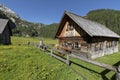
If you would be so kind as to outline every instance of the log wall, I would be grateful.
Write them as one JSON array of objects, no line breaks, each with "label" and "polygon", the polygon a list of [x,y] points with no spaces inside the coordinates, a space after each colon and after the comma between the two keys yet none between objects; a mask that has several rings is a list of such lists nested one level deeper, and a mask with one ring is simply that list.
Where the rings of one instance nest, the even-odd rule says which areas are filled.
[{"label": "log wall", "polygon": [[8,26],[6,26],[2,34],[0,34],[0,44],[11,44],[11,40],[10,36],[10,34],[11,36],[10,31]]},{"label": "log wall", "polygon": [[99,57],[110,54],[117,52],[118,52],[118,39],[112,38],[96,37],[92,39],[90,52],[91,58],[95,58]]}]

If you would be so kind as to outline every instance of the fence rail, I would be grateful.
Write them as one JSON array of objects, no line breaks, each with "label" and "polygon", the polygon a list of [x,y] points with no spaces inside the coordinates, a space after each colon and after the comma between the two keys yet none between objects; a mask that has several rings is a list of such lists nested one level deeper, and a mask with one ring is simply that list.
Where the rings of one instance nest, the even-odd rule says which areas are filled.
[{"label": "fence rail", "polygon": [[[59,60],[67,64],[68,66],[70,63],[70,57],[71,57],[82,60],[82,61],[93,64],[94,65],[107,69],[115,72],[116,74],[116,80],[120,80],[120,66],[118,66],[118,67],[103,63],[102,63],[88,59],[83,57],[77,56],[73,53],[69,54],[71,53],[60,50],[52,48],[50,45],[44,45],[46,44],[42,45],[42,46],[37,43],[30,42],[28,45],[34,46],[38,48],[41,48],[39,49],[46,51],[44,50],[49,50],[50,53],[49,53],[51,57],[54,57]],[[53,53],[55,52],[61,53],[67,56],[65,57],[67,58],[63,58]]]}]

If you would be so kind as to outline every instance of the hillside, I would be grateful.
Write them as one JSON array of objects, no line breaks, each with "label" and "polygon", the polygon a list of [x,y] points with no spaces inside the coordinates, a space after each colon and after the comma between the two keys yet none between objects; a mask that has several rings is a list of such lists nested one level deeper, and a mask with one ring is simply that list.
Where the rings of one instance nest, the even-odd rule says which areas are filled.
[{"label": "hillside", "polygon": [[57,30],[59,26],[59,24],[57,23],[52,23],[54,24],[46,25],[45,26],[40,28],[39,32],[39,36],[44,37],[50,38],[54,38]]},{"label": "hillside", "polygon": [[16,13],[7,7],[2,4],[0,4],[0,18],[7,19],[8,19],[16,23],[16,27],[13,31],[13,35],[16,36],[32,37],[49,37],[53,38],[58,27],[58,24],[57,23],[49,24],[51,25],[46,25],[42,23],[37,23],[31,22],[21,19],[21,17]]},{"label": "hillside", "polygon": [[99,10],[95,10],[88,12],[87,17],[89,19],[95,21],[104,25],[113,31],[120,35],[120,11],[119,10],[105,9],[97,9]]},{"label": "hillside", "polygon": [[5,6],[2,4],[0,4],[0,18],[7,19],[11,20],[12,21],[16,24],[16,27],[13,31],[13,35],[22,36],[32,36],[30,37],[34,36],[38,36],[38,31],[36,30],[43,26],[45,25],[41,23],[37,23],[29,22],[25,20],[21,19],[21,17],[16,13],[9,8]]},{"label": "hillside", "polygon": [[9,17],[14,17],[19,18],[19,16],[13,11],[9,8],[5,6],[2,4],[0,4],[0,11],[5,15]]},{"label": "hillside", "polygon": [[[72,62],[70,66],[68,66],[64,63],[54,58],[49,56],[46,52],[41,51],[41,50],[31,46],[28,46],[27,43],[28,39],[30,41],[39,42],[39,38],[28,38],[16,37],[12,37],[12,45],[6,46],[1,45],[0,48],[0,80],[9,80],[7,79],[14,80],[114,80],[114,72],[106,70],[102,68],[89,64],[77,59],[71,58],[71,62]],[[96,59],[96,61],[103,62],[109,64],[118,66],[117,65],[119,64],[120,60],[118,56],[120,56],[120,53],[116,53],[111,55]],[[57,41],[52,39],[44,39],[46,43],[57,43]]]},{"label": "hillside", "polygon": [[17,28],[13,30],[13,32],[15,36],[19,36],[32,37],[37,37],[38,35],[38,30],[45,25],[41,23],[37,23],[29,22],[25,20],[20,19],[16,19],[16,24]]}]

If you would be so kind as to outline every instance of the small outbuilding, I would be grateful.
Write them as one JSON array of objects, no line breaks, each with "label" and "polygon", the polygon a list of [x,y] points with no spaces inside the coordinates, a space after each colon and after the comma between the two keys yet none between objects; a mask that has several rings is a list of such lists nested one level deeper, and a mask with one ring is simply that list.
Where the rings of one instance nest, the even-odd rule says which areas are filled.
[{"label": "small outbuilding", "polygon": [[10,30],[16,27],[15,25],[16,24],[11,21],[7,19],[0,19],[0,44],[5,44],[6,45],[11,44],[11,37],[9,36],[12,36],[12,31]]},{"label": "small outbuilding", "polygon": [[84,18],[80,16],[70,12],[65,11],[61,21],[59,27],[55,36],[57,39],[58,37],[59,42],[59,46],[57,48],[70,51],[74,51],[77,52],[78,55],[82,55],[80,54],[86,55],[87,58],[95,58],[110,54],[117,52],[118,52],[118,43],[120,36],[115,33],[103,25],[98,23]]}]

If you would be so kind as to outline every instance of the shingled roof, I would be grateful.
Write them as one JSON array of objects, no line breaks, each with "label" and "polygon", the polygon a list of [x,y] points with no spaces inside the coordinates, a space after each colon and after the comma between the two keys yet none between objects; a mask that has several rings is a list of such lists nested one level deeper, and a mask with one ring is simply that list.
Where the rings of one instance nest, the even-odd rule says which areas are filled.
[{"label": "shingled roof", "polygon": [[64,18],[65,14],[66,15],[72,19],[75,23],[79,25],[79,27],[80,27],[90,35],[91,37],[96,36],[109,37],[120,38],[120,36],[115,33],[103,25],[98,23],[84,18],[80,16],[70,12],[65,11],[63,18]]},{"label": "shingled roof", "polygon": [[0,34],[3,32],[8,22],[8,20],[6,19],[0,19]]}]

